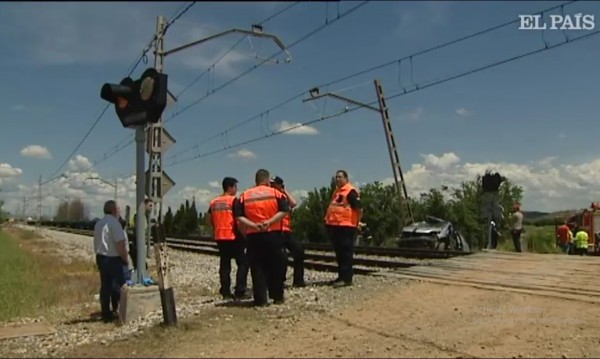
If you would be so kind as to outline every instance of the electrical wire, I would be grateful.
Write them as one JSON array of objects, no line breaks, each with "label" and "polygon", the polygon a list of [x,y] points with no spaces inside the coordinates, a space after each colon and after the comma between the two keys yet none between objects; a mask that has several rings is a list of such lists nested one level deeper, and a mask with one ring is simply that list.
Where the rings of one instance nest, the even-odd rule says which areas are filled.
[{"label": "electrical wire", "polygon": [[[205,96],[195,101],[180,111],[175,113],[168,119],[162,123],[166,123],[189,109],[208,97],[236,81],[245,76],[265,63],[271,60],[278,55],[282,51],[279,51],[259,64],[255,65],[236,77],[230,80]],[[328,24],[320,26],[298,39],[291,45],[287,47],[288,49],[306,40],[315,34],[353,12],[362,6],[367,4],[369,1],[363,1],[358,5],[341,14],[335,19],[329,22]],[[132,135],[127,143],[95,163],[95,165],[103,162],[135,142]],[[298,97],[288,100],[290,102]]]},{"label": "electrical wire", "polygon": [[[410,60],[412,65],[412,59],[417,56],[422,55],[477,37],[517,23],[521,20],[518,19],[505,22],[447,42],[386,62],[342,77],[323,84],[314,86],[318,88],[331,86],[351,79],[395,64],[399,64],[405,60]],[[283,106],[303,96],[307,90],[302,91],[288,99],[260,113],[242,121],[220,132],[201,140],[197,143],[179,152],[168,157],[167,160],[173,160],[177,156],[188,152],[194,148],[207,143],[215,139],[223,136],[235,129],[260,118],[267,113]],[[539,11],[533,14],[541,14],[555,10],[559,8],[564,11],[564,7],[578,1],[574,0]]]},{"label": "electrical wire", "polygon": [[[212,64],[205,70],[190,82],[183,90],[179,92],[176,96],[178,98],[182,95],[201,79],[205,75],[210,71],[232,51],[242,42],[246,39],[246,37],[242,37],[231,47],[224,53]],[[263,20],[257,24],[262,25],[289,10],[300,3],[300,0],[289,5]]]},{"label": "electrical wire", "polygon": [[[49,176],[52,180],[58,174],[77,152],[90,135],[107,111],[110,106],[109,103],[104,106],[102,110],[83,137],[74,149],[54,172]],[[141,55],[133,64],[125,77],[129,77],[143,60],[147,64],[147,53],[153,46],[157,38],[156,34],[142,51]],[[194,1],[167,23],[162,33],[164,35],[167,29],[171,26],[197,2]]]},{"label": "electrical wire", "polygon": [[[174,112],[168,119],[162,122],[166,124],[201,102],[213,94],[219,91],[252,72],[261,66],[277,57],[284,50],[280,50],[264,60],[243,72],[237,76],[227,81],[218,87],[213,89],[207,93],[207,95],[203,96],[189,104],[179,111]],[[362,2],[341,14],[339,18],[336,18],[329,22],[316,28],[295,41],[286,47],[286,49],[290,49],[295,46],[311,37],[325,28],[333,24],[368,3],[368,1],[362,1]]]},{"label": "electrical wire", "polygon": [[[588,38],[600,34],[600,29],[592,32],[551,45],[546,45],[542,48],[518,55],[505,59],[467,71],[438,80],[432,81],[421,86],[417,86],[413,89],[400,92],[387,97],[386,100],[390,100],[415,92],[467,76],[498,66],[546,51],[560,47],[564,45]],[[318,118],[295,125],[266,135],[260,136],[218,149],[211,151],[202,153],[197,155],[165,166],[170,167],[230,150],[239,147],[289,132],[302,127],[307,126],[328,120],[356,110],[364,107],[358,104],[357,106],[348,108],[343,111],[331,115],[318,117]],[[378,100],[366,104],[370,106],[378,103]]]}]

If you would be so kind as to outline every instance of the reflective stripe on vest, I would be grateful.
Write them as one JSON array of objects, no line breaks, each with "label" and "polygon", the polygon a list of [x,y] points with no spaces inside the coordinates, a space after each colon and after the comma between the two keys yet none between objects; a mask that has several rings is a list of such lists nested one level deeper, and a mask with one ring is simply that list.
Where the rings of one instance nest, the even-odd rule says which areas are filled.
[{"label": "reflective stripe on vest", "polygon": [[[246,190],[240,197],[240,201],[244,207],[245,217],[251,221],[258,224],[267,221],[279,212],[278,199],[282,199],[282,195],[275,189],[264,185],[260,185]],[[277,222],[272,224],[266,231],[268,232],[275,231],[281,231],[281,223]],[[252,228],[246,228],[246,234],[261,232]]]},{"label": "reflective stripe on vest", "polygon": [[[358,191],[351,185],[349,183],[337,189],[334,193],[330,204],[327,210],[325,221],[326,225],[335,226],[343,226],[358,227],[358,211],[351,208],[347,198],[348,194],[353,190]],[[341,201],[337,201],[339,200],[341,195]]]},{"label": "reflective stripe on vest", "polygon": [[211,216],[214,229],[214,237],[218,242],[219,240],[228,241],[235,240],[235,227],[236,221],[233,212],[233,203],[235,199],[235,196],[229,195],[223,195],[218,197],[217,197],[210,202]]}]

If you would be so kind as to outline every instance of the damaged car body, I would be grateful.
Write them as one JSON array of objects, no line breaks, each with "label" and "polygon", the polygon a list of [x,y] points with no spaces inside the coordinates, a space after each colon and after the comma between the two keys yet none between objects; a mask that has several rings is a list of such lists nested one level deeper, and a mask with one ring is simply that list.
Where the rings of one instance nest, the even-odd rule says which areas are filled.
[{"label": "damaged car body", "polygon": [[451,222],[431,216],[427,216],[425,220],[413,223],[403,228],[397,245],[402,248],[449,250],[470,252],[469,245],[463,236],[456,230]]}]

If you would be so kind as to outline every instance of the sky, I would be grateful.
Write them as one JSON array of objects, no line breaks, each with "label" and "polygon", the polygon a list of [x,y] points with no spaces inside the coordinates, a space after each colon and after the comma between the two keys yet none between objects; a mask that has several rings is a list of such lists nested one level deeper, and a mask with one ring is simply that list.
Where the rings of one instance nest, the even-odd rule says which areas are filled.
[{"label": "sky", "polygon": [[[381,80],[408,192],[412,196],[443,185],[452,187],[492,169],[524,188],[523,210],[549,211],[583,208],[600,198],[600,155],[593,149],[598,137],[598,83],[599,35],[552,48],[556,44],[599,30],[518,30],[519,22],[424,54],[418,52],[553,7],[561,2],[396,2],[337,2],[300,2],[275,17],[271,17],[294,2],[234,3],[198,2],[172,24],[164,38],[166,50],[234,28],[243,29],[264,20],[263,29],[289,46],[290,63],[273,40],[236,34],[227,35],[166,57],[164,66],[169,78],[169,88],[178,100],[164,111],[165,128],[177,142],[164,155],[165,172],[177,183],[164,197],[164,206],[178,207],[183,200],[195,198],[199,210],[204,211],[209,200],[221,192],[220,183],[225,175],[238,178],[240,191],[253,185],[255,170],[265,168],[284,179],[287,187],[299,197],[327,183],[336,169],[346,169],[355,185],[378,181],[391,184],[392,171],[380,114],[367,108],[358,108],[331,97],[306,102],[308,90],[318,85],[321,93],[331,93],[376,106],[375,79]],[[73,152],[106,104],[99,96],[103,82],[119,83],[155,32],[157,15],[171,18],[190,2],[158,2],[50,3],[4,2],[0,4],[0,75],[3,80],[0,90],[0,198],[9,212],[36,217],[39,176],[43,182],[64,175],[42,185],[42,215],[53,215],[60,200],[80,198],[88,205],[92,217],[101,215],[102,202],[113,198],[114,187],[90,177],[117,183],[120,206],[135,204],[135,146],[121,146],[134,137],[132,129],[123,128],[111,106],[77,151]],[[600,2],[577,2],[564,7],[564,15],[585,14],[600,15]],[[551,49],[445,82],[438,81],[543,48]],[[148,52],[148,63],[142,61],[131,76],[136,80],[146,68],[153,66],[153,52]],[[328,119],[272,136],[268,135],[294,125],[322,118]],[[336,81],[385,63],[391,64],[341,81]],[[562,14],[560,9],[543,14],[549,25],[549,14]],[[276,106],[299,94],[295,100]]]}]

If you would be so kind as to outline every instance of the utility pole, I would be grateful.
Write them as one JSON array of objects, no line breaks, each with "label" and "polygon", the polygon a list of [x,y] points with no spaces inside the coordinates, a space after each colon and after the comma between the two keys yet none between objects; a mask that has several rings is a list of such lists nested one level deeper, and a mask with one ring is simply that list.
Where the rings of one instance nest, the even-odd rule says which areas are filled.
[{"label": "utility pole", "polygon": [[27,197],[23,196],[23,204],[22,211],[21,215],[22,219],[25,219],[25,214],[26,202],[26,198]]},{"label": "utility pole", "polygon": [[[394,178],[394,183],[400,203],[404,203],[407,209],[407,213],[411,224],[414,220],[404,180],[397,149],[390,120],[389,115],[380,81],[376,79],[374,82],[379,104],[379,108],[333,93],[329,93],[319,94],[319,88],[314,88],[309,91],[310,98],[302,100],[305,102],[315,100],[324,97],[331,97],[380,113],[382,120],[392,167]],[[399,219],[404,225],[408,224],[405,216],[400,217],[399,213]],[[347,107],[345,111],[349,109]]]},{"label": "utility pole", "polygon": [[[170,280],[170,275],[164,229],[162,225],[162,201],[164,193],[175,184],[163,171],[162,161],[163,149],[163,140],[167,148],[175,142],[163,127],[163,120],[162,115],[158,122],[151,125],[148,131],[149,170],[147,191],[148,197],[152,200],[154,205],[153,210],[157,224],[151,229],[150,216],[146,217],[148,221],[146,243],[149,252],[151,242],[150,237],[154,234],[154,252],[157,266],[159,286],[161,298],[164,323],[171,326],[177,325],[177,321],[174,292]],[[164,67],[164,30],[167,22],[164,17],[158,16],[157,21],[154,57],[154,66],[158,73],[163,73]]]},{"label": "utility pole", "polygon": [[[410,223],[414,222],[413,215],[401,167],[398,153],[389,116],[388,110],[380,81],[377,78],[374,83],[378,98],[379,105],[379,109],[381,116],[387,143],[394,179],[396,190],[401,201],[404,201]],[[402,199],[402,191],[404,195]]]},{"label": "utility pole", "polygon": [[39,227],[41,219],[41,210],[42,192],[41,194],[42,186],[42,177],[43,176],[39,175],[38,190],[38,203],[37,214],[38,218],[37,219],[37,223],[38,227]]}]

